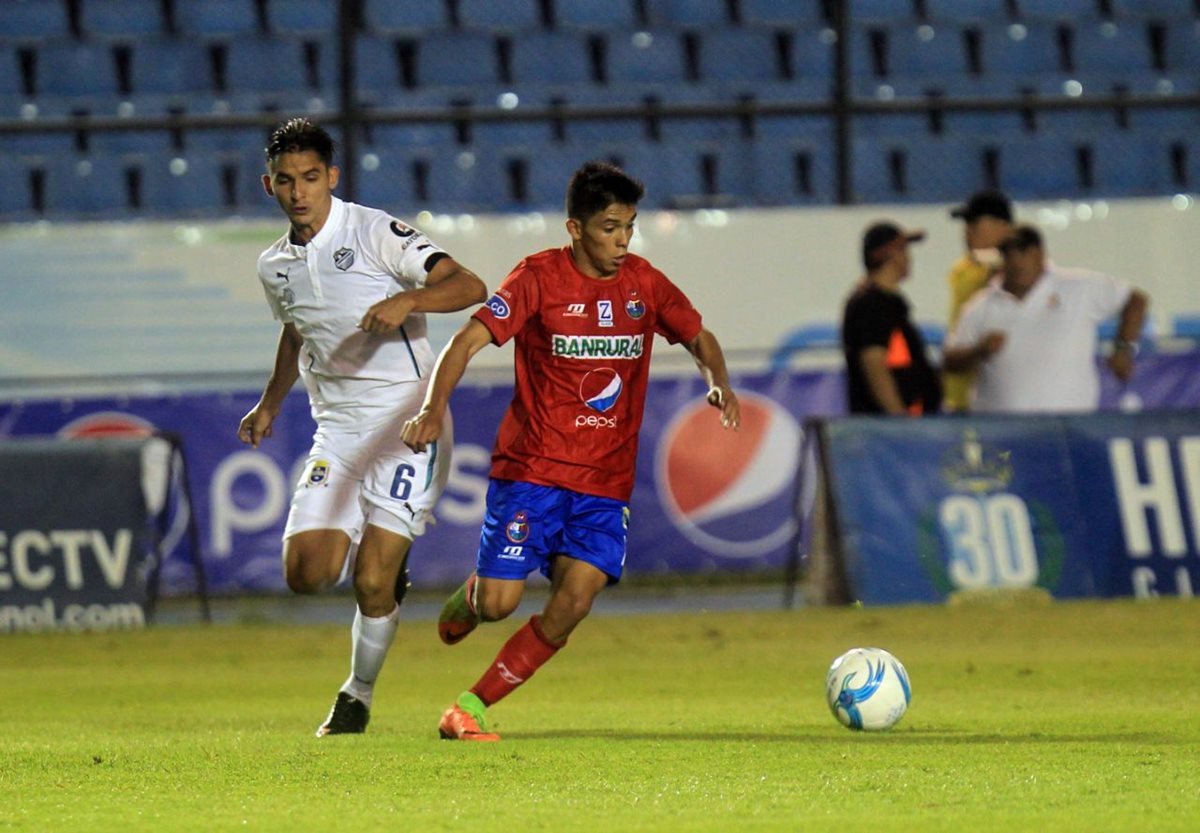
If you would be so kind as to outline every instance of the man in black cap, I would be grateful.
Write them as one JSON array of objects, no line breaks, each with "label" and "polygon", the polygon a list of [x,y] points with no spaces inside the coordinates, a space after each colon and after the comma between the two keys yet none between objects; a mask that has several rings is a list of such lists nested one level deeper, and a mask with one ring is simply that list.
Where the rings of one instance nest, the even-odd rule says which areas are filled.
[{"label": "man in black cap", "polygon": [[[964,221],[965,252],[961,258],[952,265],[948,275],[950,291],[949,330],[953,330],[958,320],[962,306],[1000,269],[1001,259],[998,245],[1012,233],[1013,215],[1011,203],[1006,195],[997,190],[986,190],[975,193],[966,203],[951,209],[951,217]],[[945,404],[948,411],[965,411],[968,405],[973,373],[948,373],[944,374]]]},{"label": "man in black cap", "polygon": [[910,273],[909,244],[923,240],[926,234],[920,230],[905,231],[892,222],[878,222],[865,229],[862,252],[866,275],[846,301],[842,326],[842,342],[847,368],[849,412],[859,414],[917,415],[938,412],[941,404],[941,386],[937,373],[928,361],[924,340],[912,321],[908,303],[900,291],[900,284]]}]

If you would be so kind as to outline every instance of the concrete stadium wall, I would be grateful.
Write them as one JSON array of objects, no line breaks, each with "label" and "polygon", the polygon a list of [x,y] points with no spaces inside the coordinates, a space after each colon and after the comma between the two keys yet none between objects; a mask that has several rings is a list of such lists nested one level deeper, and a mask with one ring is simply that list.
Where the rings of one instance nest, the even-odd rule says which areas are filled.
[{"label": "concrete stadium wall", "polygon": [[[272,361],[276,332],[254,272],[256,256],[283,231],[283,223],[231,219],[208,223],[40,224],[0,226],[0,382],[117,375],[242,374],[264,379]],[[875,206],[844,208],[674,212],[649,212],[641,217],[634,249],[647,257],[687,291],[728,350],[744,364],[760,363],[796,325],[838,321],[842,300],[860,274],[859,241],[862,228],[879,217],[929,231],[929,238],[914,250],[914,273],[906,287],[919,321],[944,324],[947,302],[945,272],[962,248],[962,225],[948,217],[947,206]],[[1050,256],[1062,265],[1085,266],[1126,278],[1151,294],[1154,332],[1169,335],[1175,316],[1200,313],[1200,297],[1195,288],[1200,255],[1199,208],[1189,196],[1139,200],[1017,205],[1019,219],[1038,223],[1046,234]],[[544,215],[452,217],[398,214],[419,226],[494,287],[523,255],[566,242],[561,216]],[[443,341],[466,316],[439,316],[430,331]],[[507,366],[506,351],[484,351],[476,365]]]}]

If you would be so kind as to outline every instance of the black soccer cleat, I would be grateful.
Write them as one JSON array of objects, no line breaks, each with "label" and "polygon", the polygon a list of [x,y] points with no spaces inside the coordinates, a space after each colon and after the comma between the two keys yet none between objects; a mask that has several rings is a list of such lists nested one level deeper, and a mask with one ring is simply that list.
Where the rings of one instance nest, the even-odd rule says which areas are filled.
[{"label": "black soccer cleat", "polygon": [[362,701],[343,691],[339,691],[332,708],[325,722],[316,731],[316,737],[338,734],[353,734],[365,732],[370,717],[368,708]]},{"label": "black soccer cleat", "polygon": [[397,607],[401,604],[409,589],[412,586],[406,564],[400,569],[395,586],[394,594]]}]

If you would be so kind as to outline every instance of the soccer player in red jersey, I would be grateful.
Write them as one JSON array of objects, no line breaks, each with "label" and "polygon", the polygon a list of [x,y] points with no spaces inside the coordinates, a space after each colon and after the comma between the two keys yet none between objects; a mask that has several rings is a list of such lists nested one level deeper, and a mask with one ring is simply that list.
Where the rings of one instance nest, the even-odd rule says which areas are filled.
[{"label": "soccer player in red jersey", "polygon": [[495,443],[476,570],[443,607],[438,631],[447,645],[460,641],[482,621],[501,621],[518,608],[528,575],[537,568],[551,580],[551,593],[541,614],[534,616],[509,639],[480,679],[443,714],[438,730],[443,738],[480,741],[500,739],[486,728],[485,709],[511,693],[563,647],[602,589],[618,581],[624,564],[631,492],[653,340],[656,332],[691,352],[709,389],[708,397],[726,428],[737,429],[741,408],[730,386],[722,349],[686,296],[648,261],[628,251],[643,186],[613,165],[591,161],[574,173],[566,195],[570,246],[536,253],[518,264],[493,295],[454,336],[440,355],[420,413],[405,423],[401,438],[417,452],[438,438],[450,395],[472,357],[485,346],[515,340],[515,391]]}]

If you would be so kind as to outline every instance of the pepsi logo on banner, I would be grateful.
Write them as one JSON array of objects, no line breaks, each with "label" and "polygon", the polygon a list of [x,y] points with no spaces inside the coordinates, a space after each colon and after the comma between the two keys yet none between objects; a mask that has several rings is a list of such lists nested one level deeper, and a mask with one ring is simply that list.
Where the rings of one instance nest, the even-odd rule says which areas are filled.
[{"label": "pepsi logo on banner", "polygon": [[802,430],[793,416],[771,399],[747,391],[738,391],[742,419],[738,432],[722,428],[717,410],[701,400],[680,409],[663,433],[656,451],[655,479],[661,505],[677,529],[693,544],[716,556],[749,558],[763,555],[787,544],[797,529],[793,508],[795,476],[801,449]]},{"label": "pepsi logo on banner", "polygon": [[580,398],[592,410],[603,413],[611,409],[622,393],[623,385],[619,375],[613,368],[600,368],[588,372],[580,383]]},{"label": "pepsi logo on banner", "polygon": [[58,429],[57,436],[70,439],[93,439],[117,437],[133,438],[150,436],[156,429],[154,425],[145,419],[127,413],[111,411],[104,411],[94,413],[75,419]]}]

